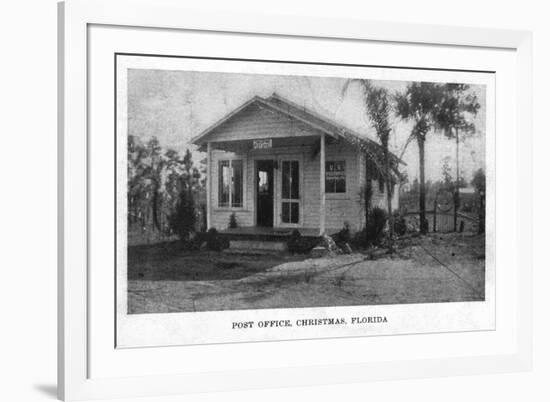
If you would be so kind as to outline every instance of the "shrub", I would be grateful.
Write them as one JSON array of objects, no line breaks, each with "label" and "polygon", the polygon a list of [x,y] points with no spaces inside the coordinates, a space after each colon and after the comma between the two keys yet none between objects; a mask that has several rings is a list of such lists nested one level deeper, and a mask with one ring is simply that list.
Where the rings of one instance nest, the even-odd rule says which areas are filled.
[{"label": "shrub", "polygon": [[378,244],[383,237],[383,233],[386,223],[388,216],[387,212],[383,209],[375,206],[369,214],[369,220],[366,226],[366,236],[367,240],[374,244]]},{"label": "shrub", "polygon": [[289,252],[294,253],[298,252],[299,248],[299,244],[302,237],[300,232],[296,229],[294,229],[291,234],[287,241],[287,247]]},{"label": "shrub", "polygon": [[369,212],[367,224],[362,230],[356,233],[352,241],[354,245],[361,247],[367,247],[373,245],[379,245],[383,239],[385,226],[387,221],[387,215],[386,211],[379,207],[375,207]]},{"label": "shrub", "polygon": [[289,252],[295,254],[305,254],[310,252],[318,243],[318,239],[312,238],[302,237],[301,233],[296,229],[294,229],[291,234],[287,241],[287,247]]},{"label": "shrub", "polygon": [[367,247],[368,245],[366,239],[366,232],[364,227],[362,230],[356,232],[351,240],[351,243],[354,248],[360,248]]},{"label": "shrub", "polygon": [[189,240],[195,231],[196,215],[193,193],[184,189],[180,192],[175,211],[168,217],[170,229],[177,234],[181,241],[185,243]]},{"label": "shrub", "polygon": [[336,244],[340,247],[345,244],[350,242],[351,238],[350,227],[348,222],[345,222],[343,227],[340,231],[336,233],[331,236]]},{"label": "shrub", "polygon": [[206,239],[206,233],[202,232],[203,233],[199,232],[192,234],[191,237],[185,243],[184,241],[183,249],[186,250],[199,250]]},{"label": "shrub", "polygon": [[234,212],[230,215],[229,222],[229,228],[234,229],[238,227],[238,225],[235,212]]},{"label": "shrub", "polygon": [[199,209],[200,213],[199,230],[200,232],[205,233],[207,230],[207,208],[206,203],[201,203]]},{"label": "shrub", "polygon": [[219,251],[229,247],[229,243],[228,240],[221,236],[215,228],[210,228],[206,234],[206,247],[208,250]]},{"label": "shrub", "polygon": [[401,214],[397,212],[395,213],[394,214],[394,233],[399,236],[401,236],[405,234],[407,230],[406,220],[405,219],[404,215]]}]

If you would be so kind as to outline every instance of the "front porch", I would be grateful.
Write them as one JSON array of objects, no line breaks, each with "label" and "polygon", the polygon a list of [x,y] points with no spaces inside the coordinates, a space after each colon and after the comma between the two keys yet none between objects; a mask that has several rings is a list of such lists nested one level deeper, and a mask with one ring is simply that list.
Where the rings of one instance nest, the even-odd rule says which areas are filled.
[{"label": "front porch", "polygon": [[[227,252],[234,254],[269,253],[278,253],[288,251],[287,243],[294,229],[295,228],[281,228],[271,227],[251,226],[247,227],[231,228],[219,231],[219,234],[228,240],[230,246]],[[318,228],[298,228],[301,236],[316,244],[320,237]]]},{"label": "front porch", "polygon": [[[284,240],[288,239],[295,228],[268,227],[254,226],[249,226],[247,227],[230,228],[219,231],[220,234],[229,238],[257,240]],[[318,228],[296,228],[303,237],[318,237],[320,236]]]}]

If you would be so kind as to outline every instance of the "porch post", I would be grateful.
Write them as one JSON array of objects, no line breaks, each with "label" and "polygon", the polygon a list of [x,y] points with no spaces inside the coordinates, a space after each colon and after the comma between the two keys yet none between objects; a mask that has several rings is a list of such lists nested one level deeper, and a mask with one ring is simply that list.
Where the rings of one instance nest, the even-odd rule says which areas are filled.
[{"label": "porch post", "polygon": [[320,139],[320,196],[319,225],[320,235],[323,235],[325,232],[325,135],[326,134],[322,133]]},{"label": "porch post", "polygon": [[211,164],[211,142],[207,142],[207,152],[206,175],[206,230],[210,230],[211,220],[211,183],[212,179],[211,178],[211,174],[213,170]]}]

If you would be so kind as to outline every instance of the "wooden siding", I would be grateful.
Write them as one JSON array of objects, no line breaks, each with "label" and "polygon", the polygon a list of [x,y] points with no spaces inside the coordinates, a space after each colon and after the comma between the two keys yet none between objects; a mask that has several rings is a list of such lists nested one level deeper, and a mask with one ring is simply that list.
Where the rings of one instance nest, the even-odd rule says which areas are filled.
[{"label": "wooden siding", "polygon": [[[327,145],[326,150],[326,161],[346,161],[346,193],[326,193],[326,211],[325,215],[327,231],[331,232],[340,229],[344,226],[344,222],[348,222],[352,230],[360,230],[361,204],[359,187],[358,162],[357,151],[352,146],[345,143]],[[319,227],[319,216],[320,198],[319,187],[320,179],[319,175],[320,171],[320,167],[319,154],[313,160],[310,158],[304,163],[304,186],[306,190],[304,193],[305,197],[304,204],[304,227]]]},{"label": "wooden siding", "polygon": [[[302,188],[301,193],[301,219],[298,227],[309,228],[319,228],[320,186],[320,166],[319,153],[313,157],[314,147],[310,146],[297,149],[272,149],[269,153],[265,150],[256,152],[250,152],[244,155],[219,151],[212,151],[212,174],[211,203],[212,207],[211,220],[211,225],[219,230],[227,229],[231,213],[235,212],[238,224],[242,226],[255,226],[255,161],[259,159],[272,159],[280,161],[286,159],[301,161]],[[361,226],[362,211],[359,187],[358,163],[359,159],[357,153],[353,147],[344,143],[326,146],[326,161],[337,161],[346,160],[346,193],[326,193],[326,225],[327,231],[332,232],[341,229],[346,221],[353,230],[359,230]],[[243,159],[245,168],[244,203],[242,208],[218,208],[218,162],[225,159]],[[276,181],[275,188],[275,227],[280,221],[280,169],[275,174]]]},{"label": "wooden siding", "polygon": [[208,137],[211,138],[215,137],[216,142],[245,140],[250,139],[276,138],[319,135],[318,131],[303,123],[298,120],[288,117],[278,112],[261,108],[256,105],[252,105],[240,114],[229,120],[214,130]]}]

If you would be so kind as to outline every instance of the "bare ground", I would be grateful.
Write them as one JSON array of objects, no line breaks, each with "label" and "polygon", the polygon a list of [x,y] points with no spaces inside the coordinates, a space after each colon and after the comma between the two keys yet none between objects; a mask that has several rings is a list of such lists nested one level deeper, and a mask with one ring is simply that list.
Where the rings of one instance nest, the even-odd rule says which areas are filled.
[{"label": "bare ground", "polygon": [[305,307],[470,301],[482,301],[485,296],[485,253],[483,236],[462,234],[433,234],[423,237],[411,238],[400,241],[395,254],[382,256],[373,260],[366,252],[315,259],[288,255],[236,256],[213,252],[187,252],[179,250],[176,243],[153,246],[130,247],[128,259],[128,313],[150,313]]}]

